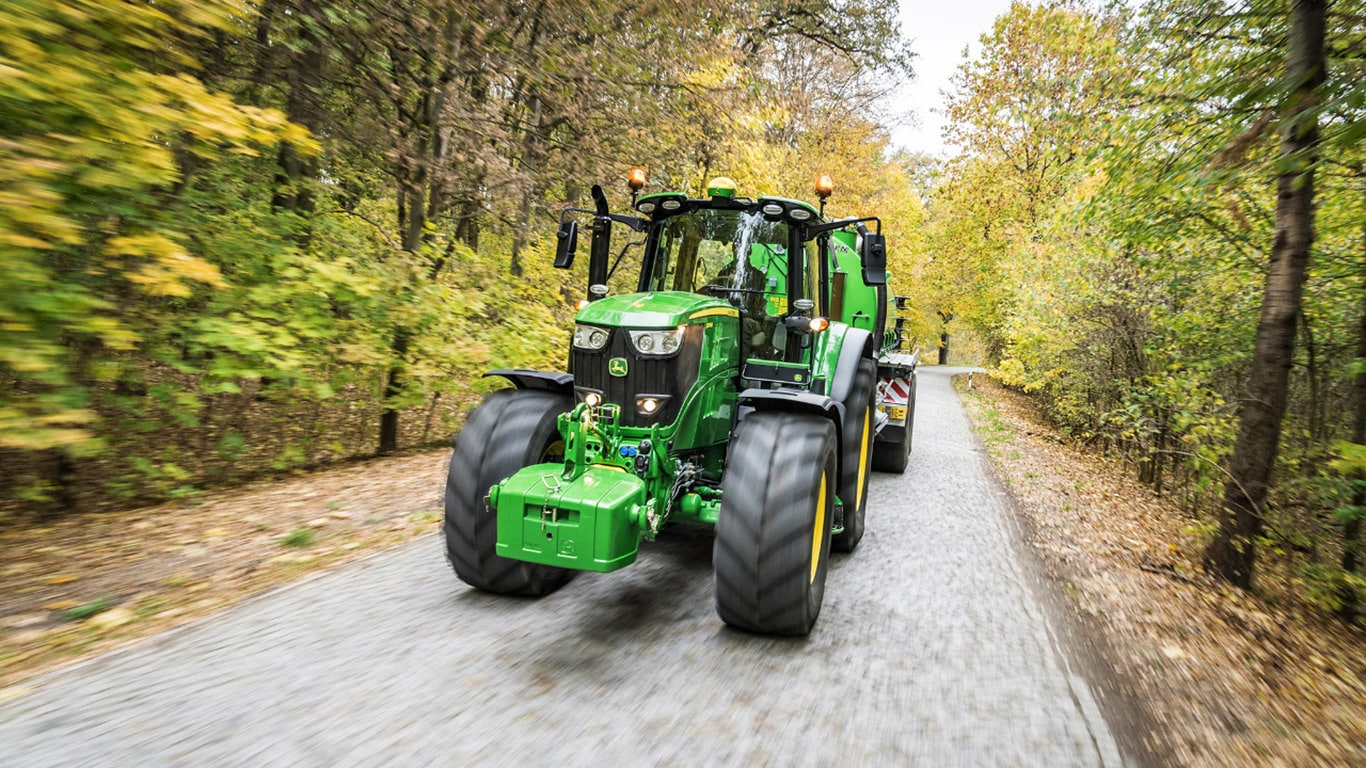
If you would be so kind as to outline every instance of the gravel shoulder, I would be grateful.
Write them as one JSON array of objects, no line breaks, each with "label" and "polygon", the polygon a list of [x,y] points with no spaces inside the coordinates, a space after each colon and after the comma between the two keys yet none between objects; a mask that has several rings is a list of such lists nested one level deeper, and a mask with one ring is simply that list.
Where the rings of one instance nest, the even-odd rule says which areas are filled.
[{"label": "gravel shoulder", "polygon": [[1088,675],[1117,731],[1140,742],[1141,762],[1193,766],[1262,765],[1309,766],[1366,765],[1366,640],[1361,633],[1285,599],[1280,585],[1270,583],[1256,595],[1240,592],[1209,580],[1199,569],[1198,521],[1169,498],[1157,496],[1134,479],[1121,462],[1096,455],[1071,443],[1046,425],[1029,399],[977,374],[971,392],[961,376],[957,383],[970,416],[1020,515],[1023,537],[1049,581],[1060,586],[1069,616],[1062,621],[1091,668]]}]

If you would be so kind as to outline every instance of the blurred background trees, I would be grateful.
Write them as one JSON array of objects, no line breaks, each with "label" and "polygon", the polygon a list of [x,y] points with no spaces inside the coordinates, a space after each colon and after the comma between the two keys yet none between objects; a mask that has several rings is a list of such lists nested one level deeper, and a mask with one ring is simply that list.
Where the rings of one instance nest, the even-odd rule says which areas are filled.
[{"label": "blurred background trees", "polygon": [[652,189],[700,190],[711,175],[732,174],[746,192],[806,197],[818,171],[844,182],[835,204],[848,212],[895,206],[902,227],[914,228],[919,202],[904,171],[883,164],[887,138],[879,123],[879,98],[910,73],[911,57],[889,0],[774,0],[658,2],[427,0],[277,0],[144,3],[139,0],[2,0],[0,21],[0,515],[98,508],[189,494],[208,483],[446,441],[490,366],[563,367],[572,311],[586,275],[556,273],[548,267],[556,213],[601,182],[618,206],[625,204],[624,173],[635,164],[650,169]]},{"label": "blurred background trees", "polygon": [[[1322,40],[1325,67],[1292,55],[1292,20],[1325,4],[1154,0],[1137,8],[1064,1],[1012,6],[986,38],[981,56],[962,64],[947,106],[960,154],[946,164],[931,198],[926,302],[949,308],[980,333],[1005,382],[1036,395],[1052,419],[1079,438],[1121,454],[1158,493],[1176,494],[1205,517],[1212,569],[1244,587],[1252,581],[1254,551],[1273,549],[1285,574],[1321,606],[1350,613],[1363,593],[1358,554],[1363,503],[1363,314],[1366,298],[1366,189],[1361,141],[1366,113],[1366,5],[1341,0],[1326,4]],[[1315,205],[1301,208],[1297,224],[1312,238],[1301,278],[1278,272],[1287,238],[1305,239],[1278,216],[1278,207],[1311,189]],[[1262,307],[1289,307],[1275,354],[1253,358]],[[1264,418],[1259,432],[1246,429],[1258,410]],[[1258,381],[1283,370],[1283,383]],[[1236,445],[1248,457],[1232,462]]]}]

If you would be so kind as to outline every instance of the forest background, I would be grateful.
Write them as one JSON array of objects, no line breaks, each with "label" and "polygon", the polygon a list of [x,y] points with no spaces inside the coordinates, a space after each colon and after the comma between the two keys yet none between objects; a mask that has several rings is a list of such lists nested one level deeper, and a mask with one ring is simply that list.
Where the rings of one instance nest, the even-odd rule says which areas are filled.
[{"label": "forest background", "polygon": [[[1109,5],[1063,1],[1013,5],[960,68],[948,100],[950,159],[895,152],[886,138],[897,84],[913,75],[913,51],[890,0],[695,0],[492,2],[485,0],[206,0],[0,0],[0,521],[11,523],[183,497],[252,476],[444,442],[490,382],[479,377],[489,367],[561,368],[585,266],[561,273],[549,268],[558,208],[583,202],[595,182],[622,208],[628,168],[646,166],[650,191],[679,188],[698,195],[712,175],[732,176],[744,194],[806,197],[819,172],[837,179],[829,213],[883,217],[896,292],[911,296],[913,343],[932,351],[943,333],[974,338],[1004,382],[1032,393],[1071,436],[1129,458],[1141,478],[1162,493],[1178,494],[1215,538],[1273,250],[1279,181],[1313,170],[1314,236],[1297,312],[1287,399],[1256,539],[1315,606],[1351,614],[1366,592],[1357,555],[1366,481],[1366,168],[1361,145],[1366,98],[1366,3],[1333,1],[1324,13],[1324,75],[1303,108],[1287,66],[1293,16],[1284,2],[1171,0]],[[1281,138],[1309,114],[1318,128],[1311,152],[1286,152]]]}]

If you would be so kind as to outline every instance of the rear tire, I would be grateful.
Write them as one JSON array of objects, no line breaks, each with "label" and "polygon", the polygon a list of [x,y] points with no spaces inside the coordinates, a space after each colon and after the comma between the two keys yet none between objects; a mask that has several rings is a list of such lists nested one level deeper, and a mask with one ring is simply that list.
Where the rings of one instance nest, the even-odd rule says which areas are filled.
[{"label": "rear tire", "polygon": [[852,553],[864,534],[870,470],[873,449],[872,404],[876,382],[876,363],[870,359],[860,359],[845,407],[845,431],[842,452],[842,475],[839,494],[843,507],[843,532],[832,536],[832,551]]},{"label": "rear tire", "polygon": [[527,466],[551,458],[558,443],[561,456],[564,452],[557,426],[557,416],[572,409],[569,397],[548,392],[528,390],[500,390],[489,394],[473,412],[456,438],[446,486],[444,531],[448,559],[458,577],[469,585],[492,593],[535,596],[551,593],[572,578],[574,571],[509,559],[496,555],[496,512],[484,500],[491,486]]},{"label": "rear tire", "polygon": [[717,613],[725,623],[746,630],[768,634],[806,635],[818,618],[822,603],[829,555],[836,483],[836,441],[834,425],[823,417],[801,414],[757,412],[739,424],[731,444],[722,483],[722,506],[716,526],[714,560]]}]

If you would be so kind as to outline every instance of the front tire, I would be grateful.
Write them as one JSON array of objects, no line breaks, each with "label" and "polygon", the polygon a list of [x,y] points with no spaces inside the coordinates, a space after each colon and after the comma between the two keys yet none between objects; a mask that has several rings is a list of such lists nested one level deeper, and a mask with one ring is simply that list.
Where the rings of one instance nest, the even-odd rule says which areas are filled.
[{"label": "front tire", "polygon": [[574,575],[574,571],[509,559],[495,554],[497,512],[484,502],[490,487],[526,466],[552,459],[557,448],[562,457],[564,448],[557,428],[557,416],[572,409],[569,397],[548,392],[528,390],[501,390],[490,393],[473,412],[456,438],[446,486],[444,531],[448,559],[457,576],[469,585],[492,593],[535,596],[545,595],[561,587]]},{"label": "front tire", "polygon": [[802,414],[757,412],[740,423],[733,438],[722,483],[722,506],[716,526],[714,560],[717,613],[725,623],[746,630],[768,634],[807,635],[820,614],[828,564],[836,484],[836,441],[834,425],[824,418]]},{"label": "front tire", "polygon": [[843,507],[843,531],[832,536],[832,551],[845,553],[853,551],[864,534],[868,491],[873,448],[872,411],[871,407],[876,383],[876,363],[870,359],[861,359],[845,407],[846,426],[842,451],[842,474],[839,494]]}]

